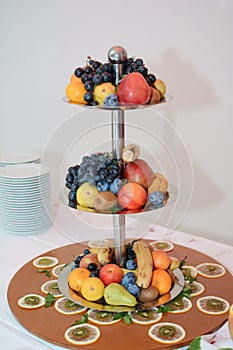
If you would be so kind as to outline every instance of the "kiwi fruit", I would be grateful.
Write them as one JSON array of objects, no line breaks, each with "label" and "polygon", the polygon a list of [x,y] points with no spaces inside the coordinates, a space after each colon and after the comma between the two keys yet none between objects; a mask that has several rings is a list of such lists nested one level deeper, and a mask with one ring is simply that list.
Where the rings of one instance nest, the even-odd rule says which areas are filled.
[{"label": "kiwi fruit", "polygon": [[142,288],[141,291],[139,298],[139,301],[143,303],[151,302],[157,298],[159,294],[158,290],[155,286],[151,285],[147,288]]},{"label": "kiwi fruit", "polygon": [[116,195],[109,191],[105,191],[107,192],[101,192],[95,197],[94,204],[94,208],[98,211],[102,212],[106,212],[111,211],[111,210],[117,203],[117,199]]}]

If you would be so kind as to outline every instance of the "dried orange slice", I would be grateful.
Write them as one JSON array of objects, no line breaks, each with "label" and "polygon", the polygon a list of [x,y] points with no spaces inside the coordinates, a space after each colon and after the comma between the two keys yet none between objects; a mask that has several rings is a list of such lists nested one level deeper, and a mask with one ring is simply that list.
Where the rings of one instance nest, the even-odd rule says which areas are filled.
[{"label": "dried orange slice", "polygon": [[86,307],[75,303],[67,298],[68,297],[62,297],[58,299],[57,299],[54,305],[56,310],[62,314],[68,315],[81,313],[87,309]]},{"label": "dried orange slice", "polygon": [[22,297],[18,300],[18,305],[22,308],[29,309],[33,309],[38,308],[45,305],[45,298],[37,294],[28,294]]},{"label": "dried orange slice", "polygon": [[46,294],[48,293],[52,294],[52,295],[57,298],[58,297],[64,296],[63,295],[60,290],[58,286],[57,280],[50,280],[52,281],[45,282],[41,287],[41,291]]},{"label": "dried orange slice", "polygon": [[184,266],[180,267],[181,270],[186,280],[187,279],[190,277],[191,277],[195,278],[197,275],[197,268],[193,266],[189,265],[190,266],[182,265]]},{"label": "dried orange slice", "polygon": [[205,289],[205,287],[200,283],[196,281],[191,282],[193,283],[186,282],[185,284],[189,286],[191,289],[191,294],[190,296],[192,297],[197,296],[203,293]]},{"label": "dried orange slice", "polygon": [[163,315],[162,313],[158,313],[157,311],[152,309],[147,309],[149,310],[141,310],[137,312],[131,314],[132,321],[137,324],[145,325],[150,324],[156,323],[156,322],[160,321]]},{"label": "dried orange slice", "polygon": [[221,265],[216,263],[203,263],[196,266],[198,274],[199,274],[202,276],[210,278],[215,278],[223,276],[226,272],[225,268]]},{"label": "dried orange slice", "polygon": [[58,278],[63,269],[66,265],[67,264],[62,264],[55,266],[52,270],[52,275],[53,273],[54,277]]},{"label": "dried orange slice", "polygon": [[214,315],[219,315],[228,312],[230,305],[228,301],[222,298],[215,296],[205,296],[201,298],[199,298],[196,302],[196,304],[199,310],[204,313]]},{"label": "dried orange slice", "polygon": [[99,338],[101,334],[99,328],[95,326],[90,324],[84,323],[85,324],[75,325],[67,329],[64,334],[65,339],[70,343],[76,345],[86,345],[91,344],[97,341]]},{"label": "dried orange slice", "polygon": [[88,320],[89,320],[96,324],[105,325],[110,325],[118,322],[122,319],[114,319],[114,317],[116,313],[112,312],[103,311],[99,311],[94,309],[89,309],[87,313],[88,313]]},{"label": "dried orange slice", "polygon": [[154,250],[163,250],[167,252],[173,250],[174,248],[174,244],[169,241],[161,241],[157,240],[159,241],[154,241],[149,244],[150,247]]},{"label": "dried orange slice", "polygon": [[167,306],[173,309],[173,310],[167,312],[172,313],[184,313],[188,311],[192,308],[192,303],[189,298],[184,297],[182,298],[176,298],[167,303],[166,302],[166,307]]},{"label": "dried orange slice", "polygon": [[160,343],[167,344],[174,344],[179,342],[186,337],[186,333],[184,329],[184,328],[177,324],[168,322],[163,322],[165,323],[158,323],[150,327],[148,334],[152,339]]},{"label": "dried orange slice", "polygon": [[42,256],[38,258],[37,258],[33,261],[33,265],[37,268],[51,268],[57,265],[59,261],[58,260],[57,258],[49,256]]}]

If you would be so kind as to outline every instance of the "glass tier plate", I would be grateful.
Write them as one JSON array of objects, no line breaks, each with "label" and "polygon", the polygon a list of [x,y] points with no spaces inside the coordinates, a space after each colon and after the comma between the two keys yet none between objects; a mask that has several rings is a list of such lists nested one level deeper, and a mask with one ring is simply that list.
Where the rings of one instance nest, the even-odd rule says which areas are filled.
[{"label": "glass tier plate", "polygon": [[[148,201],[143,208],[142,208],[135,210],[123,210],[115,212],[111,211],[101,211],[101,212],[94,209],[85,207],[78,205],[77,204],[77,208],[74,208],[70,207],[71,209],[76,210],[99,214],[135,214],[139,213],[152,211],[155,210],[160,209],[174,203],[177,198],[177,192],[178,194],[176,187],[169,183],[168,188],[168,197],[165,202],[158,205],[153,204]],[[66,187],[60,191],[59,198],[62,203],[67,206],[69,206],[69,202],[68,197],[69,191]]]},{"label": "glass tier plate", "polygon": [[63,101],[69,104],[75,105],[91,109],[97,109],[110,111],[113,110],[132,110],[152,107],[169,102],[172,100],[172,96],[167,94],[166,94],[161,101],[155,104],[147,104],[141,105],[143,104],[133,104],[119,103],[118,105],[114,106],[103,106],[105,105],[90,106],[78,103],[71,101],[66,97],[63,97]]},{"label": "glass tier plate", "polygon": [[122,312],[132,311],[149,308],[154,308],[166,303],[173,299],[180,294],[184,286],[184,276],[179,268],[173,271],[175,277],[175,281],[171,290],[167,293],[161,296],[153,302],[146,304],[142,304],[138,303],[135,307],[131,307],[119,305],[115,306],[104,303],[96,302],[92,302],[85,299],[77,292],[69,288],[68,281],[69,272],[70,273],[74,263],[72,263],[64,267],[58,278],[58,286],[60,290],[67,298],[76,303],[89,308],[93,308],[97,310],[109,311]]}]

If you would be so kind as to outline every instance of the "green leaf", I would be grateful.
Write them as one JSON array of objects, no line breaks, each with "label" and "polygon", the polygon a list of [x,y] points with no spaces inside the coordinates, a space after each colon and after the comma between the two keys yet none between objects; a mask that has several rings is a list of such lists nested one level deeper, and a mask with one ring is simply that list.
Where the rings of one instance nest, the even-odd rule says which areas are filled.
[{"label": "green leaf", "polygon": [[56,300],[54,296],[50,293],[47,293],[47,295],[45,299],[45,308],[47,308],[51,306],[55,301]]},{"label": "green leaf", "polygon": [[170,311],[174,311],[175,310],[171,307],[164,305],[160,305],[158,308],[157,312],[160,313],[166,314],[166,313]]},{"label": "green leaf", "polygon": [[130,324],[132,321],[132,319],[130,315],[126,312],[119,312],[115,314],[113,318],[113,320],[123,319],[121,320],[123,320],[125,324]]},{"label": "green leaf", "polygon": [[132,323],[132,319],[130,315],[126,314],[123,318],[124,323],[128,325]]},{"label": "green leaf", "polygon": [[71,326],[82,324],[89,322],[88,321],[88,314],[87,313],[83,315],[82,316],[80,320],[76,320]]},{"label": "green leaf", "polygon": [[37,269],[37,272],[40,273],[45,273],[47,277],[51,277],[51,276],[50,272],[46,269]]},{"label": "green leaf", "polygon": [[188,350],[201,350],[201,337],[199,336],[197,337],[192,341],[187,349]]}]

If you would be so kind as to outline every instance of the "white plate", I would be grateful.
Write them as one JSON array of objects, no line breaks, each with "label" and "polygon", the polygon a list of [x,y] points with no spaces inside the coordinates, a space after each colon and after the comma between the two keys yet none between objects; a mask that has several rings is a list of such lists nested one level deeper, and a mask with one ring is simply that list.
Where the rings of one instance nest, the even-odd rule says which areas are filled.
[{"label": "white plate", "polygon": [[32,179],[40,178],[44,175],[48,174],[49,170],[47,166],[43,164],[35,164],[32,163],[28,164],[22,164],[7,166],[0,168],[0,178],[5,178],[9,180],[11,179],[15,180],[24,179]]},{"label": "white plate", "polygon": [[40,154],[34,153],[3,153],[1,154],[0,155],[0,165],[10,165],[28,163],[39,162],[41,157]]}]

